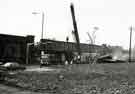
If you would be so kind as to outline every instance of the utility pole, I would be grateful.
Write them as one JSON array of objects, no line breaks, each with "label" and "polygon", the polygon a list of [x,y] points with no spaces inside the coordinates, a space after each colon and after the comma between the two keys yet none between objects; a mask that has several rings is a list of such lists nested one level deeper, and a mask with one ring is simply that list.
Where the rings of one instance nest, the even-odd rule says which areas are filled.
[{"label": "utility pole", "polygon": [[[41,21],[42,27],[41,36],[41,40],[39,41],[41,41],[40,45],[43,45],[42,41],[43,37],[44,27],[44,12],[42,11],[41,13],[39,12],[32,12],[32,14],[37,14],[42,14],[42,23]],[[41,50],[41,55],[40,66],[40,68],[43,63],[43,60],[44,52],[42,47]],[[47,50],[46,49],[46,51],[47,51]]]},{"label": "utility pole", "polygon": [[42,30],[41,39],[43,39],[43,35],[44,29],[44,12],[42,12]]},{"label": "utility pole", "polygon": [[133,27],[131,25],[130,30],[130,38],[129,51],[129,62],[131,62],[131,58],[132,48],[131,50],[132,42],[132,33]]},{"label": "utility pole", "polygon": [[42,23],[41,21],[42,26],[41,37],[42,40],[43,38],[44,26],[44,12],[39,13],[41,12],[32,12],[32,14],[36,15],[37,14],[41,14],[42,16]]}]

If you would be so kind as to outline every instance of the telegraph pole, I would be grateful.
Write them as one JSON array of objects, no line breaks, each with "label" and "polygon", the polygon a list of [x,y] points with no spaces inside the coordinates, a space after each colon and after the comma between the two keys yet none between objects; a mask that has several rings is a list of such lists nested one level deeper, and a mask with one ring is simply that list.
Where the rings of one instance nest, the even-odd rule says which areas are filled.
[{"label": "telegraph pole", "polygon": [[131,58],[132,48],[131,50],[132,42],[132,33],[133,27],[131,25],[130,30],[130,38],[129,51],[129,62],[131,62]]}]

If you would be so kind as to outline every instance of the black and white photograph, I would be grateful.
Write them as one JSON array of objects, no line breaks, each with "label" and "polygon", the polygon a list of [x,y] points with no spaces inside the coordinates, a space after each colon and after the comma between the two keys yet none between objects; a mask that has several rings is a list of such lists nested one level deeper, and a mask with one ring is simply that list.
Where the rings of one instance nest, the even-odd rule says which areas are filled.
[{"label": "black and white photograph", "polygon": [[0,94],[135,94],[135,0],[0,0]]}]

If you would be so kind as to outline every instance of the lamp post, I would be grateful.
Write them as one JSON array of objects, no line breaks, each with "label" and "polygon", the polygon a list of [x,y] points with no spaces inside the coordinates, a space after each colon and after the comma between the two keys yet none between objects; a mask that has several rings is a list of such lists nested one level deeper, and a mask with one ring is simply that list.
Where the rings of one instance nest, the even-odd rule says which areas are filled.
[{"label": "lamp post", "polygon": [[[44,12],[42,11],[41,13],[39,12],[33,12],[31,13],[35,15],[40,14],[42,14],[42,22],[41,20],[42,27],[41,36],[41,40],[40,41],[43,42],[41,41],[43,38],[44,25]],[[40,59],[41,57],[40,62],[40,68],[43,63],[43,58],[44,52],[42,48],[41,52],[41,56]],[[42,43],[39,44],[44,45]]]},{"label": "lamp post", "polygon": [[43,35],[44,27],[44,12],[42,11],[41,13],[39,12],[33,12],[31,13],[35,15],[40,14],[42,14],[42,23],[41,21],[42,26],[41,37],[41,39],[43,39]]}]

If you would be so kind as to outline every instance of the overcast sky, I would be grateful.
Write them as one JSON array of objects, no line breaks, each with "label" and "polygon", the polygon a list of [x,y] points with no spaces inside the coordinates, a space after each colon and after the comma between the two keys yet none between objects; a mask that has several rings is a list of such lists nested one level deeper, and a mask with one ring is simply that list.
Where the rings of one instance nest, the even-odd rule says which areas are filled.
[{"label": "overcast sky", "polygon": [[44,38],[54,38],[57,40],[65,41],[66,40],[66,36],[69,36],[69,41],[73,41],[73,37],[71,33],[73,29],[72,20],[70,9],[70,3],[73,2],[75,8],[75,12],[78,28],[80,39],[80,41],[84,43],[88,43],[89,38],[86,32],[88,32],[91,34],[94,29],[95,26],[99,28],[96,32],[96,44],[104,44],[104,43],[112,45],[119,45],[125,47],[123,48],[128,48],[129,42],[129,29],[130,25],[135,26],[135,11],[134,13],[135,5],[135,0],[0,0],[0,33],[18,35],[35,35],[37,42],[41,37],[41,21],[42,17],[41,14],[33,15],[32,12],[37,12],[42,13],[42,10],[43,11],[45,15],[44,24]]}]

